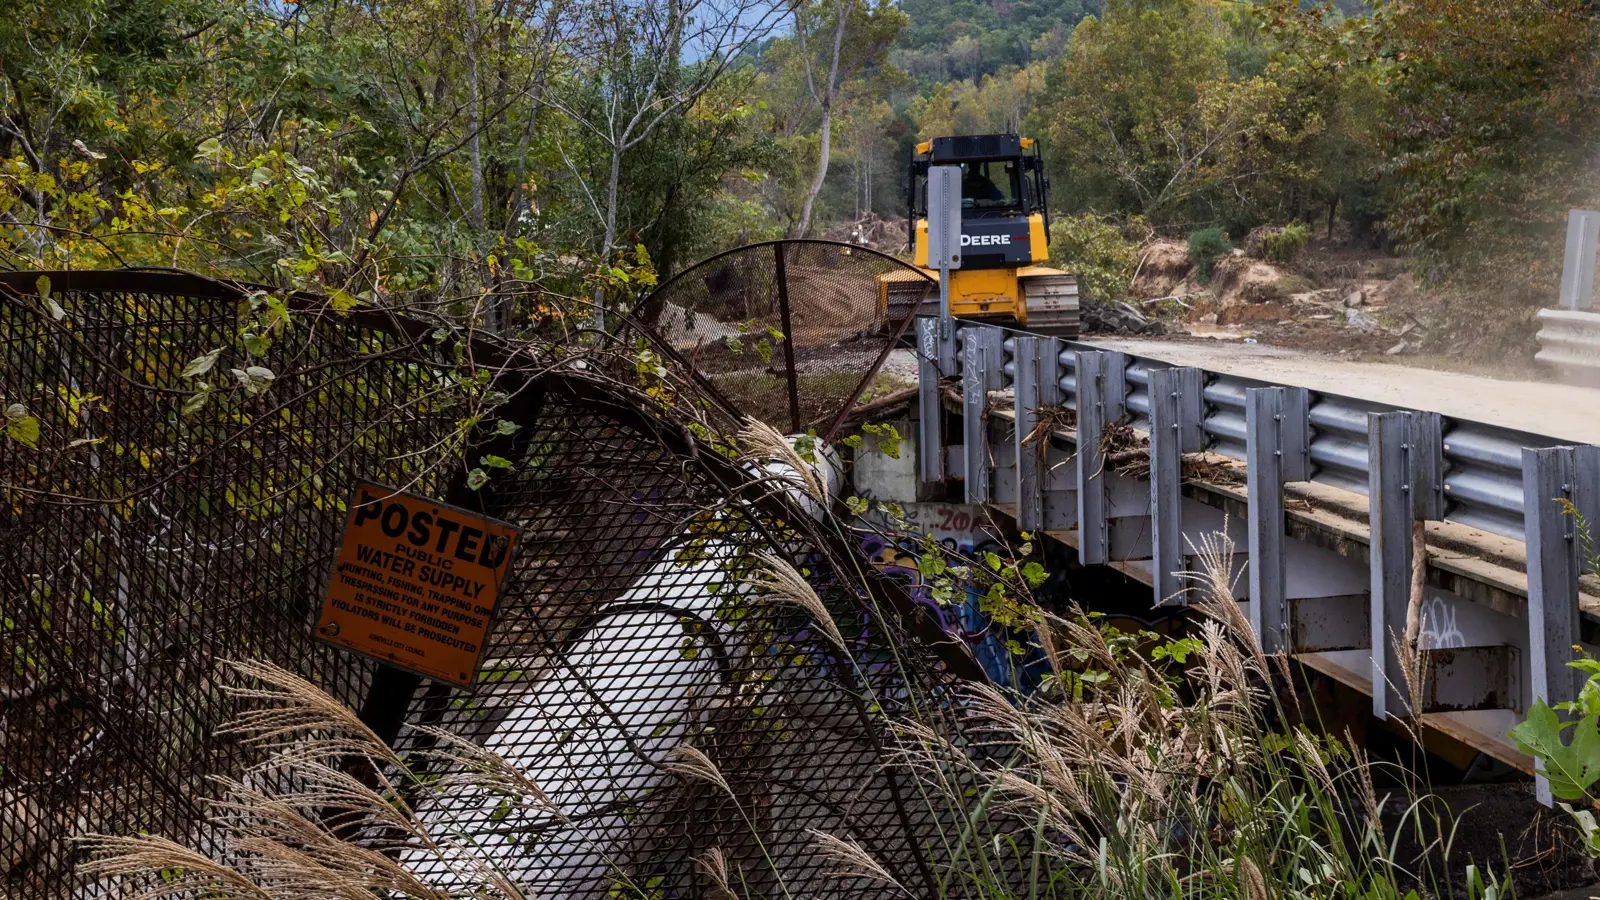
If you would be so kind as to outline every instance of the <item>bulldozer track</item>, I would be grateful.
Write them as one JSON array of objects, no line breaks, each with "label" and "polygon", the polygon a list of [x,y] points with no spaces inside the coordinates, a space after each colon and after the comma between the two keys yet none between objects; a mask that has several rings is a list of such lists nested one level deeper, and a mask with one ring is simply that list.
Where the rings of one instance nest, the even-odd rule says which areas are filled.
[{"label": "bulldozer track", "polygon": [[1076,278],[1069,273],[1024,276],[1019,279],[1027,317],[1025,326],[1028,331],[1052,337],[1077,338],[1080,333],[1080,317],[1078,288]]}]

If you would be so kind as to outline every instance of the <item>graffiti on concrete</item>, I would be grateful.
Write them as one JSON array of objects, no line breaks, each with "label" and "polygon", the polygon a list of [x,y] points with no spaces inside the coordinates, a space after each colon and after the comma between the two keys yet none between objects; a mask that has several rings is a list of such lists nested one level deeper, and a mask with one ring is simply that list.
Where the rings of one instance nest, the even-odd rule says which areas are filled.
[{"label": "graffiti on concrete", "polygon": [[885,536],[894,531],[885,517],[869,515],[866,520],[874,526],[857,532],[861,548],[877,569],[903,580],[916,600],[928,607],[947,632],[962,637],[995,684],[1028,692],[1036,687],[1045,670],[1045,658],[1036,643],[996,622],[981,608],[983,590],[968,584],[963,600],[949,603],[937,603],[917,561],[929,548],[924,539],[930,536],[951,565],[959,565],[992,552],[1005,556],[1011,552],[998,535],[985,527],[989,519],[981,506],[950,503],[906,503],[898,537]]},{"label": "graffiti on concrete", "polygon": [[1420,649],[1443,649],[1466,647],[1466,639],[1458,624],[1456,607],[1437,595],[1424,600],[1421,616],[1421,635],[1419,641]]}]

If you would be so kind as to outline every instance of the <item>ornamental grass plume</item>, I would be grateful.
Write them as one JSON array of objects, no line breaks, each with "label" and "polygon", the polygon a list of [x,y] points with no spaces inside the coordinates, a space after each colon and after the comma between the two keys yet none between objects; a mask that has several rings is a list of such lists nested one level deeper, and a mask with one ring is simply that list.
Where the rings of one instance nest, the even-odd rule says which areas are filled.
[{"label": "ornamental grass plume", "polygon": [[174,900],[199,894],[246,900],[278,900],[279,895],[268,892],[242,873],[205,855],[161,836],[149,834],[126,836],[92,835],[79,842],[89,857],[78,869],[87,878],[141,882],[127,896],[132,900]]},{"label": "ornamental grass plume", "polygon": [[755,556],[758,564],[746,581],[748,585],[763,592],[766,597],[803,609],[836,647],[846,650],[847,644],[833,617],[808,580],[788,561],[771,552],[761,552]]},{"label": "ornamental grass plume", "polygon": [[729,796],[734,797],[734,791],[715,762],[701,750],[689,744],[680,744],[667,753],[668,760],[664,768],[669,772],[678,776],[711,784],[719,788]]},{"label": "ornamental grass plume", "polygon": [[712,881],[714,885],[722,895],[715,900],[742,900],[732,886],[732,874],[727,855],[721,847],[713,847],[694,857],[695,869]]},{"label": "ornamental grass plume", "polygon": [[855,841],[838,837],[818,830],[812,830],[811,834],[815,840],[814,846],[820,856],[839,867],[825,874],[835,877],[868,879],[893,887],[906,896],[913,896],[889,871]]},{"label": "ornamental grass plume", "polygon": [[244,683],[224,683],[223,692],[240,703],[240,711],[217,733],[239,735],[251,746],[276,749],[280,754],[294,749],[305,753],[307,758],[330,757],[346,754],[369,757],[389,766],[401,763],[395,752],[349,709],[312,683],[286,669],[265,660],[242,660],[225,663],[233,672],[244,679]]},{"label": "ornamental grass plume", "polygon": [[[440,790],[462,781],[421,778],[346,707],[310,682],[281,667],[266,662],[230,662],[225,667],[240,680],[224,689],[245,705],[224,729],[263,754],[240,778],[214,778],[219,793],[210,801],[206,827],[214,849],[204,853],[156,835],[88,835],[81,842],[89,856],[81,871],[141,900],[199,896],[224,900],[371,900],[375,896],[428,900],[447,900],[464,895],[485,900],[526,900],[527,895],[464,836],[416,815],[417,804],[438,798]],[[476,784],[519,797],[528,785],[491,766],[480,752],[464,753],[459,741],[434,752],[433,758],[462,773],[478,772]],[[549,803],[540,791],[526,801]]]},{"label": "ornamental grass plume", "polygon": [[744,447],[748,458],[755,462],[777,461],[792,470],[793,475],[780,476],[787,480],[795,482],[814,500],[820,503],[827,502],[826,489],[818,477],[815,464],[806,461],[788,438],[769,424],[748,416],[738,436],[740,444]]}]

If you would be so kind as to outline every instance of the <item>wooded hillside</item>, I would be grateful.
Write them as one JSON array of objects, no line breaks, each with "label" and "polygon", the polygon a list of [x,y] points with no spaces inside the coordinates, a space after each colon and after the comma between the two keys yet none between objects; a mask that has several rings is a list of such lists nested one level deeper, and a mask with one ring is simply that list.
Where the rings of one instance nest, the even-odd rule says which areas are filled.
[{"label": "wooded hillside", "polygon": [[942,133],[1020,130],[1045,142],[1057,218],[1113,231],[1121,242],[1221,228],[1235,243],[1260,225],[1291,225],[1399,254],[1435,290],[1468,284],[1514,318],[1549,298],[1559,265],[1561,224],[1569,207],[1595,203],[1600,18],[1587,0],[1508,4],[1478,0],[1397,0],[1376,6],[1206,0],[814,1],[794,5],[748,0],[409,0],[376,6],[335,0],[225,4],[209,0],[66,0],[22,5],[0,21],[0,264],[12,267],[175,265],[350,294],[434,290],[461,307],[506,278],[538,283],[554,293],[627,301],[654,279],[722,247],[785,234],[831,234],[864,215],[903,216],[905,154],[918,139]]}]

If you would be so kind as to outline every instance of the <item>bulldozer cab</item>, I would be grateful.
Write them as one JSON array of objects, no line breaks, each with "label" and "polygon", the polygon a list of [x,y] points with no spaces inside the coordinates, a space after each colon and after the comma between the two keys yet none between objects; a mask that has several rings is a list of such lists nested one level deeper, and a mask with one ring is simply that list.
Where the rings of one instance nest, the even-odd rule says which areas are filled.
[{"label": "bulldozer cab", "polygon": [[925,246],[921,236],[926,218],[926,183],[931,165],[957,165],[962,171],[962,226],[963,268],[993,268],[1021,266],[1045,259],[1047,250],[1042,239],[1048,228],[1047,185],[1037,142],[1012,134],[942,137],[917,145],[910,160],[907,198],[918,265],[925,264]]},{"label": "bulldozer cab", "polygon": [[1016,161],[996,161],[961,162],[962,178],[962,211],[1014,213],[1021,210],[1021,182]]}]

